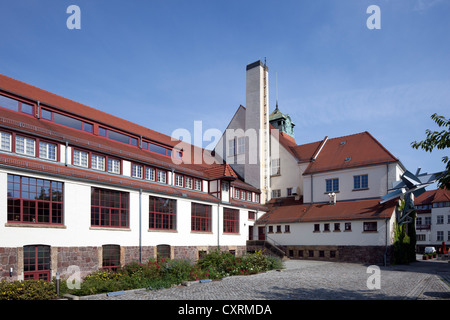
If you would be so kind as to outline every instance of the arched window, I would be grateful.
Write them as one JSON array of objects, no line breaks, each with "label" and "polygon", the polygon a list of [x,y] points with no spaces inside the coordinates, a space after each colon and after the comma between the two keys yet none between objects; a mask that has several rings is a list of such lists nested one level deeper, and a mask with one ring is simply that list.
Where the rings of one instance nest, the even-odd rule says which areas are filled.
[{"label": "arched window", "polygon": [[24,274],[24,280],[39,280],[50,281],[50,246],[40,245],[30,245],[28,246],[24,246],[23,254]]}]

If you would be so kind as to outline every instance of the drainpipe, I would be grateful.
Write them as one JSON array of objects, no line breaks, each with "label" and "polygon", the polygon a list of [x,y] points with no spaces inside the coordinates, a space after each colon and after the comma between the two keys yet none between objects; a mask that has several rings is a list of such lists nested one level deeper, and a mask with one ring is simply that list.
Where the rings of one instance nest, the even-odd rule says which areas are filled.
[{"label": "drainpipe", "polygon": [[387,258],[388,242],[388,218],[386,218],[385,221],[385,239],[386,245],[385,245],[384,262],[384,266],[388,265],[387,264]]},{"label": "drainpipe", "polygon": [[142,202],[141,204],[142,198],[142,189],[139,189],[139,260],[141,264],[142,262]]},{"label": "drainpipe", "polygon": [[311,176],[311,203],[313,203],[313,174],[309,175]]},{"label": "drainpipe", "polygon": [[220,213],[220,203],[218,203],[217,208],[217,221],[218,219],[217,224],[217,245],[219,251],[220,249],[220,217],[219,219]]},{"label": "drainpipe", "polygon": [[69,141],[66,141],[65,146],[66,146],[65,149],[65,166],[69,165],[68,164],[68,149]]}]

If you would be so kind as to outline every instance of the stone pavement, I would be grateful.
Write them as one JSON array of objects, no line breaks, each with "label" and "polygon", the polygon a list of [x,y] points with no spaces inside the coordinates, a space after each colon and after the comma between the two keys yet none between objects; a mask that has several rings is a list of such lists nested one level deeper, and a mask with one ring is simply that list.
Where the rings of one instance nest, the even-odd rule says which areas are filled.
[{"label": "stone pavement", "polygon": [[195,282],[187,286],[180,286],[172,288],[152,291],[143,289],[127,291],[123,294],[109,297],[105,294],[82,297],[81,300],[356,300],[450,300],[450,263],[446,261],[417,261],[408,265],[402,265],[383,267],[379,267],[379,272],[361,264],[303,260],[288,260],[284,262],[284,268],[280,271],[271,271],[255,275],[227,277],[221,280],[204,283]]}]

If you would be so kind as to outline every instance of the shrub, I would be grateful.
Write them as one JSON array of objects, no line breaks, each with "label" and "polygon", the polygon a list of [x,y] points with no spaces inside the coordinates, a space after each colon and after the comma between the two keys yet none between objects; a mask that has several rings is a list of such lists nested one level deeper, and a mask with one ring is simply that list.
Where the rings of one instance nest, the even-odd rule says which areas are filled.
[{"label": "shrub", "polygon": [[0,281],[0,300],[47,300],[56,298],[56,291],[55,287],[53,283],[41,280],[27,280],[23,281],[16,281],[12,282],[4,281]]}]

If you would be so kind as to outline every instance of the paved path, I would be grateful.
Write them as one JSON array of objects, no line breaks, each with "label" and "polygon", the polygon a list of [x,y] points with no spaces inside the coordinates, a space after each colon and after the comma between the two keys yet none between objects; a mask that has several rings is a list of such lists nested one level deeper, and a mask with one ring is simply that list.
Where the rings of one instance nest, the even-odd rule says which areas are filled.
[{"label": "paved path", "polygon": [[[143,289],[126,291],[125,294],[109,297],[105,294],[96,295],[80,298],[84,300],[312,300],[373,300],[396,299],[419,300],[450,300],[450,264],[446,261],[418,261],[408,265],[380,267],[379,289],[377,289],[375,277],[377,273],[369,270],[367,265],[319,261],[289,260],[284,262],[284,269],[280,271],[271,271],[255,275],[227,277],[222,280],[203,283],[194,283],[189,286],[180,286],[172,288],[152,291]],[[376,288],[368,288],[368,279],[371,286]]]}]

